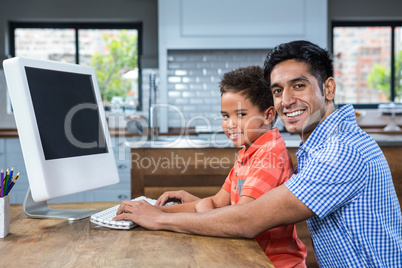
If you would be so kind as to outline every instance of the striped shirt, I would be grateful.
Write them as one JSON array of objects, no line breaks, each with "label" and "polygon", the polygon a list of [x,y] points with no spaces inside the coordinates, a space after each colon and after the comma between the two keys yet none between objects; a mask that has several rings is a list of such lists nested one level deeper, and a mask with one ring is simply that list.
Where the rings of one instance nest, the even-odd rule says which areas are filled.
[{"label": "striped shirt", "polygon": [[296,154],[298,161],[298,173],[294,175],[285,184],[293,194],[315,213],[307,222],[313,241],[316,258],[322,267],[402,267],[402,220],[400,207],[396,194],[388,164],[382,152],[376,142],[357,125],[353,107],[349,105],[340,108],[318,125],[306,142],[302,143]]},{"label": "striped shirt", "polygon": [[[240,150],[235,164],[228,176],[222,188],[231,194],[231,205],[237,204],[241,196],[248,196],[256,199],[265,193],[282,184],[292,176],[293,172],[293,166],[284,141],[277,128],[275,128],[261,135],[248,149],[244,148]],[[269,230],[259,235],[255,238],[275,267],[305,267],[305,259],[307,251],[303,243],[298,239],[295,226],[292,224]]]}]

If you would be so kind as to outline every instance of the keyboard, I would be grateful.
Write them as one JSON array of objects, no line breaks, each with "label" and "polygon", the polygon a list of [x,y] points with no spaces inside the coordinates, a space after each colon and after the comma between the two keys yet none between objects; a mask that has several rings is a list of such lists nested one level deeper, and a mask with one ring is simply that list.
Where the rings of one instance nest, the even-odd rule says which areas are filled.
[{"label": "keyboard", "polygon": [[[95,224],[99,226],[115,229],[124,229],[126,230],[131,229],[137,226],[137,224],[129,220],[122,220],[116,221],[112,220],[116,215],[116,213],[120,205],[120,204],[117,205],[112,207],[91,215],[90,220],[90,222]],[[153,205],[155,205],[155,204],[157,200],[145,197],[146,196],[141,196],[131,200],[133,201],[137,201],[144,200]]]}]

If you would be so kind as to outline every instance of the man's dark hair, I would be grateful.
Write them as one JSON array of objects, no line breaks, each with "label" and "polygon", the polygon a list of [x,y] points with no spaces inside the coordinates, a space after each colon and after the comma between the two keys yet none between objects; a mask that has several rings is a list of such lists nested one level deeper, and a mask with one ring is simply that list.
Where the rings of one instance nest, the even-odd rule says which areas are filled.
[{"label": "man's dark hair", "polygon": [[[259,66],[250,66],[246,67],[241,67],[232,71],[225,73],[222,78],[219,84],[220,87],[221,97],[224,93],[229,92],[240,93],[254,105],[258,107],[260,112],[262,112],[269,108],[269,107],[274,106],[272,93],[269,89],[269,85],[264,77],[264,69]],[[273,123],[275,122],[277,116],[275,116]]]},{"label": "man's dark hair", "polygon": [[309,72],[317,79],[320,88],[323,93],[323,84],[328,77],[333,77],[333,63],[328,51],[310,42],[299,40],[281,44],[274,48],[267,56],[264,63],[264,76],[270,84],[270,75],[274,67],[279,63],[284,61],[293,59],[294,60],[307,63]]}]

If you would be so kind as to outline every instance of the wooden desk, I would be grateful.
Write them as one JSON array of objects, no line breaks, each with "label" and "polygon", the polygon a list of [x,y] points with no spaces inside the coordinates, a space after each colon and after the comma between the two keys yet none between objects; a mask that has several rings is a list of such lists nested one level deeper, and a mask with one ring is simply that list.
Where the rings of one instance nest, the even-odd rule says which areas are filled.
[{"label": "wooden desk", "polygon": [[[254,239],[238,239],[220,238],[190,235],[161,231],[149,231],[139,227],[127,231],[123,230],[95,229],[91,228],[89,219],[73,222],[51,219],[30,219],[23,214],[21,205],[11,205],[11,233],[0,241],[1,263],[9,267],[147,267],[274,267]],[[96,209],[101,210],[113,206],[116,202],[93,202],[91,203],[59,204],[51,204],[52,207],[60,208]]]}]

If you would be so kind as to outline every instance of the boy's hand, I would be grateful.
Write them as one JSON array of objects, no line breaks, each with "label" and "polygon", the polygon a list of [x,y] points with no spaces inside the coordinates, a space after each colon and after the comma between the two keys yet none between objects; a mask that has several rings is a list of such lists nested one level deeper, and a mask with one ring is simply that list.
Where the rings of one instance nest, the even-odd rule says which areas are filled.
[{"label": "boy's hand", "polygon": [[155,205],[156,206],[162,206],[169,202],[184,203],[192,202],[201,199],[183,190],[178,190],[180,191],[168,191],[162,194],[158,199]]},{"label": "boy's hand", "polygon": [[123,200],[113,220],[130,220],[143,227],[152,230],[159,230],[156,219],[164,213],[155,207],[144,200],[137,201],[133,201]]}]

